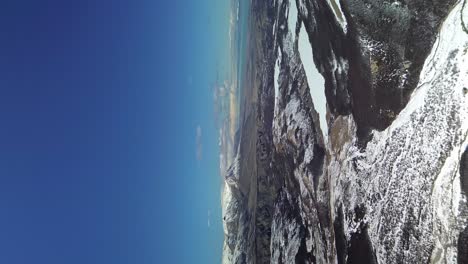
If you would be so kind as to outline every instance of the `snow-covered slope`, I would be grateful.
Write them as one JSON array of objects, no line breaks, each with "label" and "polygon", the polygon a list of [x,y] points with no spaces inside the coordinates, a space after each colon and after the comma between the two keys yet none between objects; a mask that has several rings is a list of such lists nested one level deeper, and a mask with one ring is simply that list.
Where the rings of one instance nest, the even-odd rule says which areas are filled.
[{"label": "snow-covered slope", "polygon": [[[373,136],[365,149],[359,149],[355,137],[343,143],[339,150],[332,151],[328,173],[332,182],[334,215],[344,215],[341,225],[347,241],[352,244],[356,233],[365,233],[370,241],[378,263],[428,263],[456,263],[458,236],[468,223],[466,216],[466,196],[461,192],[459,166],[460,157],[466,149],[468,128],[468,97],[464,90],[468,82],[468,35],[461,30],[461,2],[453,9],[443,25],[437,40],[424,65],[418,85],[408,104],[388,128],[380,132],[374,131]],[[352,118],[346,118],[347,127],[353,129],[355,124]],[[333,127],[341,132],[343,125]],[[354,135],[354,130],[346,132]]]}]

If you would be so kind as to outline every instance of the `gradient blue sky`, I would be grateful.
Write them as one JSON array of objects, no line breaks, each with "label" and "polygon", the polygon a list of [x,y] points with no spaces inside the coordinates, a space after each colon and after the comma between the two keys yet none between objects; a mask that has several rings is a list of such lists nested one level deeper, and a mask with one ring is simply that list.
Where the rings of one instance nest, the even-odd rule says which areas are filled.
[{"label": "gradient blue sky", "polygon": [[[0,3],[0,263],[17,264],[42,263],[46,264],[121,263],[220,263],[222,237],[219,193],[221,181],[218,170],[217,134],[213,120],[212,84],[226,48],[229,3],[215,0],[127,1],[112,0],[104,1],[27,1],[7,0]],[[203,158],[196,160],[196,130],[199,125],[202,131]],[[211,228],[206,224],[211,211]]]}]

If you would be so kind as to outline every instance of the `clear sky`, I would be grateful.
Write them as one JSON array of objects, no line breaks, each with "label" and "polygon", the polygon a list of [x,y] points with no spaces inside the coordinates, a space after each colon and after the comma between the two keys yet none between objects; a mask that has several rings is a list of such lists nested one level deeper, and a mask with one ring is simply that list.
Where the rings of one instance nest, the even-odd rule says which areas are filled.
[{"label": "clear sky", "polygon": [[129,1],[112,0],[92,1],[29,1],[5,0],[0,7],[0,263],[17,264],[42,263],[46,264],[121,263],[219,263],[221,258],[222,236],[219,192],[221,183],[218,168],[217,132],[214,126],[212,88],[218,64],[223,63],[227,33],[229,3],[213,0]]}]

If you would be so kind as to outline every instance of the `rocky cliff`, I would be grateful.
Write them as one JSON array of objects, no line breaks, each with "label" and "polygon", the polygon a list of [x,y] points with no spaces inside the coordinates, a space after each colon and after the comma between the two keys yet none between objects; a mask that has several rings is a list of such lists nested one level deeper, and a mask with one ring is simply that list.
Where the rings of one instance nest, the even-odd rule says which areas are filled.
[{"label": "rocky cliff", "polygon": [[[468,120],[468,31],[465,23],[468,19],[465,0],[414,0],[410,1],[364,0],[349,0],[338,2],[331,0],[252,0],[246,73],[242,84],[239,135],[235,148],[235,159],[226,173],[223,200],[223,217],[225,237],[223,263],[468,263],[468,177],[467,172]],[[327,130],[321,127],[310,89],[324,90],[327,102]],[[316,87],[307,79],[304,61],[312,59],[324,79],[325,87]],[[306,35],[314,58],[308,58],[299,52],[297,40]]]}]

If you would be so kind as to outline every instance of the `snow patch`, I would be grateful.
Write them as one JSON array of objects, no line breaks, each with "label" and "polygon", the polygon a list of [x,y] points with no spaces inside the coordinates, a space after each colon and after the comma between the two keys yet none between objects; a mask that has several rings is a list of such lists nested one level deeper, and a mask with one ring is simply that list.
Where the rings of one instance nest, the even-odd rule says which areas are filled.
[{"label": "snow patch", "polygon": [[319,113],[320,125],[325,139],[328,134],[328,128],[326,118],[327,107],[326,103],[325,90],[324,78],[318,71],[314,62],[312,48],[309,41],[307,33],[301,23],[299,35],[299,40],[298,44],[299,54],[305,71],[310,93],[314,106],[315,110]]},{"label": "snow patch", "polygon": [[278,80],[279,82],[280,65],[282,57],[282,53],[280,49],[278,49],[278,56],[275,63],[274,74],[274,88],[275,106],[275,113],[276,111],[279,95],[279,87]]},{"label": "snow patch", "polygon": [[297,22],[298,17],[298,13],[295,0],[290,0],[289,2],[288,19],[288,26],[289,30],[292,34],[293,38],[294,41],[295,39],[295,30]]},{"label": "snow patch", "polygon": [[344,33],[347,33],[347,22],[341,7],[339,0],[327,0],[327,2],[330,8],[333,12],[337,21],[340,25],[343,30]]}]

